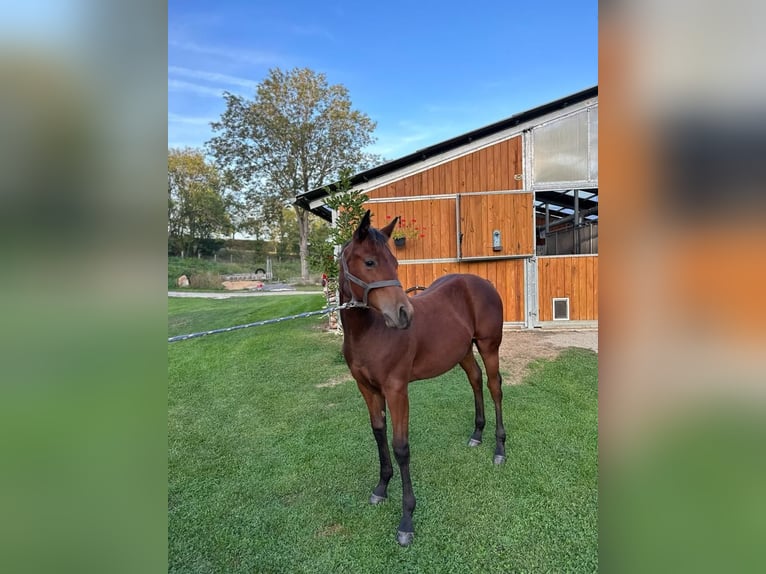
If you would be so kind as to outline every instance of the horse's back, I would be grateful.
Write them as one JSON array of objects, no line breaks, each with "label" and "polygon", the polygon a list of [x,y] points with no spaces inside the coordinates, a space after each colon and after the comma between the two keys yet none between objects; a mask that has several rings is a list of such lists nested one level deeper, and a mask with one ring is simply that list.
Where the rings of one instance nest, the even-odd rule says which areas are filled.
[{"label": "horse's back", "polygon": [[484,278],[474,274],[449,274],[436,279],[432,284],[416,297],[421,297],[434,295],[449,291],[458,291],[464,293],[467,299],[473,300],[478,299],[487,303],[489,306],[496,307],[502,312],[502,300],[499,294],[491,282]]},{"label": "horse's back", "polygon": [[488,280],[473,274],[448,274],[437,279],[424,291],[413,298],[413,304],[417,305],[417,300],[424,300],[441,305],[444,311],[451,308],[458,312],[463,309],[473,318],[475,338],[496,337],[502,337],[503,313],[503,304],[502,299],[496,289]]}]

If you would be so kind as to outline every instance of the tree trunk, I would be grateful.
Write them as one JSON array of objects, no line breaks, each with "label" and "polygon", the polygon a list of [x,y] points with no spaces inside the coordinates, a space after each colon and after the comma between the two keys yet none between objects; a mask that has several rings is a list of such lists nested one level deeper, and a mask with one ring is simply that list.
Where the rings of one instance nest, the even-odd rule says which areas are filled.
[{"label": "tree trunk", "polygon": [[301,277],[303,281],[308,281],[309,277],[308,260],[309,214],[310,213],[297,206],[294,206],[297,217],[299,229],[299,249],[301,269]]}]

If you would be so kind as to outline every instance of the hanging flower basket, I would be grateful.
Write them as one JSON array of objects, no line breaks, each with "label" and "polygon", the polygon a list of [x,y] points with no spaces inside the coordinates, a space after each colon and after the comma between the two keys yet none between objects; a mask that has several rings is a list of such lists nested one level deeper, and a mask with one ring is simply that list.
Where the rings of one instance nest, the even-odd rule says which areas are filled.
[{"label": "hanging flower basket", "polygon": [[[417,223],[415,219],[411,219],[409,222],[405,219],[400,219],[399,223],[392,233],[392,237],[395,247],[400,248],[404,248],[406,245],[406,239],[408,238],[425,237],[425,228],[415,224]],[[387,214],[386,219],[390,220],[391,216]]]}]

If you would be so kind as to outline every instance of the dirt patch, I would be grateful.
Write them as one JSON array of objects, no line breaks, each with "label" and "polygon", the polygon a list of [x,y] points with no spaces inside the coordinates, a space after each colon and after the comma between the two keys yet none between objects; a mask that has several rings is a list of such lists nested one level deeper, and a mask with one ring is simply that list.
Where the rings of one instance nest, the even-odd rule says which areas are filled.
[{"label": "dirt patch", "polygon": [[348,531],[343,525],[335,523],[326,526],[317,532],[317,537],[326,537],[340,535],[344,535],[348,533]]},{"label": "dirt patch", "polygon": [[262,281],[224,281],[222,283],[225,289],[228,290],[256,289],[260,288],[262,289],[264,285]]},{"label": "dirt patch", "polygon": [[328,388],[337,386],[343,384],[352,380],[349,374],[345,374],[334,378],[322,383],[315,385],[317,389],[318,388]]},{"label": "dirt patch", "polygon": [[563,330],[559,331],[523,330],[510,330],[504,332],[503,340],[500,350],[500,357],[501,369],[505,374],[504,383],[511,385],[520,384],[529,371],[529,364],[533,361],[539,359],[553,359],[565,348],[574,347],[587,348],[598,352],[598,330]]}]

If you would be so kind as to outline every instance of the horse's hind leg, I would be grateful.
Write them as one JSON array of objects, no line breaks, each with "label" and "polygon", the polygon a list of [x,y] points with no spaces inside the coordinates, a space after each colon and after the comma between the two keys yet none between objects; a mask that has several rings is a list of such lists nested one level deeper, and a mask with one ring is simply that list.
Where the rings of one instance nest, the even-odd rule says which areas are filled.
[{"label": "horse's hind leg", "polygon": [[484,363],[487,374],[487,384],[495,407],[496,421],[496,448],[494,456],[494,464],[500,464],[505,462],[505,446],[506,432],[503,425],[502,406],[502,381],[499,371],[499,341],[491,340],[478,340],[477,344]]},{"label": "horse's hind leg", "polygon": [[482,443],[482,435],[485,424],[485,416],[482,387],[482,374],[474,356],[472,346],[466,355],[460,362],[460,364],[467,376],[473,390],[475,402],[475,429],[468,442],[468,446],[475,447]]},{"label": "horse's hind leg", "polygon": [[387,497],[387,490],[388,484],[393,474],[393,469],[387,439],[385,408],[385,401],[383,395],[363,382],[356,381],[368,407],[373,434],[377,445],[380,463],[380,476],[379,481],[370,497],[370,504],[377,504],[384,501]]}]

